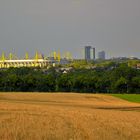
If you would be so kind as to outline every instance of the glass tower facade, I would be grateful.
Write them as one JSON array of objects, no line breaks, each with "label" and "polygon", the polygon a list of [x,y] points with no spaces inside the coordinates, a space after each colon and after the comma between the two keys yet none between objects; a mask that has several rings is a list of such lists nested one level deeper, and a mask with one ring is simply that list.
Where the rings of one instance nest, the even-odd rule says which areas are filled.
[{"label": "glass tower facade", "polygon": [[95,48],[93,48],[90,46],[85,46],[85,60],[93,60],[91,59],[95,60]]},{"label": "glass tower facade", "polygon": [[105,51],[102,51],[98,53],[98,59],[106,60],[105,59]]}]

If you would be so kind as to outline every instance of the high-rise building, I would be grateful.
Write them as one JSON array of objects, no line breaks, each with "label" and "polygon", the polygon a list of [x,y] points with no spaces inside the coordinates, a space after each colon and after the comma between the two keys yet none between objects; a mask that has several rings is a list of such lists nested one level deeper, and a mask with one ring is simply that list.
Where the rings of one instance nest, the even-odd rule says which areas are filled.
[{"label": "high-rise building", "polygon": [[93,48],[90,46],[85,46],[85,60],[93,60],[91,59],[95,60],[95,48]]},{"label": "high-rise building", "polygon": [[85,60],[91,60],[91,46],[85,46]]},{"label": "high-rise building", "polygon": [[100,51],[102,52],[98,52],[98,59],[106,60],[105,59],[105,51]]},{"label": "high-rise building", "polygon": [[95,48],[91,48],[93,49],[93,60],[95,60]]}]

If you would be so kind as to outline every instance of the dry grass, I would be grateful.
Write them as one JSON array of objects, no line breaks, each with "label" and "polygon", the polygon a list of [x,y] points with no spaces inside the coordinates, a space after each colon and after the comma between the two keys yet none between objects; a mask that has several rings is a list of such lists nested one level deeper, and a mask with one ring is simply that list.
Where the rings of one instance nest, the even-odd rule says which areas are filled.
[{"label": "dry grass", "polygon": [[36,93],[32,94],[22,93],[0,93],[0,140],[89,140],[140,140],[140,104],[136,103],[131,103],[111,96],[103,95],[76,94],[50,94]]}]

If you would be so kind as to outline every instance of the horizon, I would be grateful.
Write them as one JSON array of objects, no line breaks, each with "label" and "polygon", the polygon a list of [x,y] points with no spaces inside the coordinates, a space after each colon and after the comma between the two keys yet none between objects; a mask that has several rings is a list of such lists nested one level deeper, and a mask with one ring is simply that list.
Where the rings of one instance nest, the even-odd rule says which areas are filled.
[{"label": "horizon", "polygon": [[[38,55],[41,55],[45,57],[45,58],[54,57],[52,56],[53,52],[50,52],[48,56],[48,54],[44,54],[40,52],[37,52],[31,53],[34,55],[30,55],[30,54],[26,52],[25,54],[19,56],[18,54],[13,53],[9,52],[11,53],[2,52],[2,54],[0,51],[1,55],[0,53],[0,57],[1,59],[3,54],[5,58],[9,58],[10,54],[15,57],[19,59],[25,59],[26,55],[28,54],[29,59],[33,59],[35,57],[36,53],[38,53]],[[140,59],[140,57],[134,56],[113,56],[109,58],[105,57],[105,60],[107,60],[117,58],[125,58],[129,59],[134,58]],[[96,52],[95,55],[95,57],[96,55],[95,60],[98,60],[98,53],[104,51],[105,52],[105,56],[106,56],[106,53],[103,49],[102,51]],[[62,55],[60,52],[60,55],[62,59],[66,57],[67,56],[65,56],[67,52],[64,52]],[[74,58],[70,52],[69,52],[72,57],[72,59],[80,59],[85,60],[85,56],[84,56],[81,58]],[[58,54],[59,52],[60,51],[55,52]]]}]

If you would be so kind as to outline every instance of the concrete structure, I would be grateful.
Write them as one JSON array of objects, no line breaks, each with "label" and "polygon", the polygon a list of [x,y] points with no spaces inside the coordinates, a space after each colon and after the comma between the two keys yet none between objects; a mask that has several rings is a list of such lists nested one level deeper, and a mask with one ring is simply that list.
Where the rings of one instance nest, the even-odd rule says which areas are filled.
[{"label": "concrete structure", "polygon": [[105,51],[100,51],[102,52],[98,52],[98,59],[106,60],[105,59]]},{"label": "concrete structure", "polygon": [[95,60],[95,48],[93,48],[93,60]]},{"label": "concrete structure", "polygon": [[24,59],[22,60],[0,60],[0,68],[4,68],[17,67],[45,67],[49,65],[52,65],[58,63],[58,61],[54,60],[50,60],[40,59],[34,60],[36,59],[26,59],[28,60]]},{"label": "concrete structure", "polygon": [[25,54],[25,58],[21,59],[18,59],[18,57],[11,53],[10,52],[9,56],[6,57],[5,53],[3,52],[1,56],[0,57],[0,68],[18,67],[45,67],[50,65],[55,66],[55,64],[67,64],[73,59],[64,58],[66,59],[61,58],[60,53],[58,53],[54,52],[53,55],[54,56],[49,57],[45,57],[45,59],[43,55],[37,52],[36,52],[34,57],[33,58],[29,58],[29,57],[28,53]]},{"label": "concrete structure", "polygon": [[91,46],[85,46],[85,60],[91,60]]},{"label": "concrete structure", "polygon": [[93,60],[91,59],[95,60],[95,48],[93,48],[90,46],[85,46],[85,60]]}]

